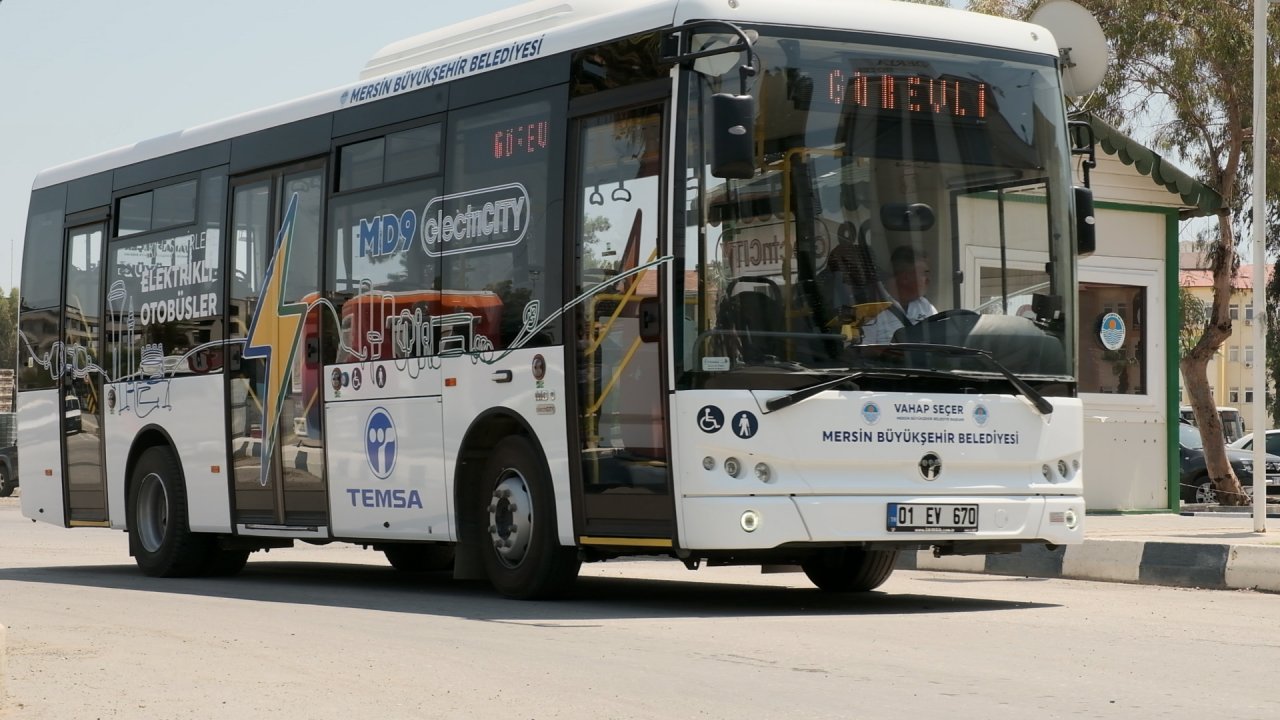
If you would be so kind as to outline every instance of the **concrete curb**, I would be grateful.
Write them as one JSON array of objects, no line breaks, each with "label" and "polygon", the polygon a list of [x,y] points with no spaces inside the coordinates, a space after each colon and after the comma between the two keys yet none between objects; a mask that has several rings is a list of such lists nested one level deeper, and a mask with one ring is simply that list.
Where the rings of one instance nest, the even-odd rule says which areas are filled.
[{"label": "concrete curb", "polygon": [[7,705],[7,684],[8,672],[6,658],[6,629],[4,625],[0,623],[0,710],[3,710]]},{"label": "concrete curb", "polygon": [[966,572],[1014,576],[1120,582],[1194,588],[1227,589],[1252,589],[1280,593],[1280,546],[1271,546],[1120,540],[1087,540],[1080,545],[1059,547],[1051,551],[1042,546],[1028,546],[1017,554],[935,558],[930,551],[900,554],[897,565],[901,569]]}]

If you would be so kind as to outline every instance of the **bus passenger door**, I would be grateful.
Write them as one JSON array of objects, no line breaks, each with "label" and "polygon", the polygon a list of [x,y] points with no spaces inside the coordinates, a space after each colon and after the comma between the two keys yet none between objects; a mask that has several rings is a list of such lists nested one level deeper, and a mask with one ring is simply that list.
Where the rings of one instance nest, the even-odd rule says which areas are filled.
[{"label": "bus passenger door", "polygon": [[662,173],[665,105],[659,102],[580,117],[574,123],[575,167],[573,198],[577,207],[574,288],[571,295],[592,294],[575,308],[577,368],[576,399],[581,483],[578,487],[580,543],[618,546],[671,547],[675,529],[669,452],[664,352],[667,340],[658,303],[663,285],[670,282],[666,267],[653,267],[621,280],[613,279],[659,257],[666,222]]},{"label": "bus passenger door", "polygon": [[230,443],[235,523],[241,526],[327,527],[328,514],[322,418],[321,351],[322,312],[312,304],[319,297],[324,169],[318,162],[233,180],[229,275],[229,337],[245,341],[231,344],[227,366]]},{"label": "bus passenger door", "polygon": [[68,229],[65,265],[66,301],[63,309],[62,432],[66,471],[63,475],[69,525],[105,525],[108,518],[106,502],[106,481],[103,462],[102,403],[103,380],[99,361],[102,336],[101,289],[104,223],[94,223]]}]

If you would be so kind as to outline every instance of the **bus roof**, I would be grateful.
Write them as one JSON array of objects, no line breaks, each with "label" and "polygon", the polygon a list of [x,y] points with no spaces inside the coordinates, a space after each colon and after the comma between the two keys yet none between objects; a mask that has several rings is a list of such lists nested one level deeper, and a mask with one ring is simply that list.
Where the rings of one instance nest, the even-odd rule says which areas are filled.
[{"label": "bus roof", "polygon": [[721,0],[538,0],[415,36],[384,47],[368,61],[357,82],[144,141],[45,170],[34,179],[34,190],[272,127],[510,65],[696,19],[717,18],[735,22],[829,28],[977,44],[1057,56],[1056,44],[1049,32],[1037,26],[978,13],[927,6],[893,0],[800,0],[784,3],[771,0],[741,0],[733,10]]}]

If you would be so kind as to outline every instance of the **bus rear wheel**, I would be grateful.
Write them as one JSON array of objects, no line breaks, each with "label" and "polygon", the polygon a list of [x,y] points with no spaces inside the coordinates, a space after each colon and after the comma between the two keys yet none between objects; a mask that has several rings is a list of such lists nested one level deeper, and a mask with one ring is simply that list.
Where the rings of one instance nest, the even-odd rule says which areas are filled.
[{"label": "bus rear wheel", "polygon": [[570,588],[578,573],[581,561],[575,548],[560,545],[557,536],[557,522],[553,491],[548,472],[532,443],[522,436],[511,436],[501,441],[491,454],[484,473],[485,491],[478,506],[481,550],[486,573],[495,589],[505,596],[518,599],[542,599],[560,596]]},{"label": "bus rear wheel", "polygon": [[133,471],[128,493],[127,520],[131,551],[139,567],[145,574],[155,577],[183,577],[207,574],[214,569],[217,548],[212,537],[191,532],[188,522],[188,512],[185,485],[178,459],[168,447],[154,446],[143,451]]},{"label": "bus rear wheel", "polygon": [[893,571],[898,554],[897,550],[871,550],[851,547],[826,549],[801,564],[802,569],[815,586],[827,592],[865,592],[877,588],[887,580]]},{"label": "bus rear wheel", "polygon": [[17,486],[17,482],[9,477],[7,468],[2,464],[0,464],[0,497],[10,497],[13,493]]}]

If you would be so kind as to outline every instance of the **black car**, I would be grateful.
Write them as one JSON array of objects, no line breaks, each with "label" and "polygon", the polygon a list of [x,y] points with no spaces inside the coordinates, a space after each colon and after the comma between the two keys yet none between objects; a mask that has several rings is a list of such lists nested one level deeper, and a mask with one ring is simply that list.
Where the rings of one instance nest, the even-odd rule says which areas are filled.
[{"label": "black car", "polygon": [[0,447],[0,497],[10,497],[19,484],[18,479],[18,471],[17,450],[16,446]]},{"label": "black car", "polygon": [[[1206,503],[1215,501],[1215,495],[1208,477],[1202,442],[1198,428],[1185,422],[1179,422],[1180,464],[1180,497],[1186,503]],[[1251,489],[1253,474],[1253,452],[1227,447],[1226,453],[1237,478],[1247,491]],[[1267,454],[1265,458],[1266,468],[1266,487],[1268,495],[1280,493],[1280,456]]]}]

